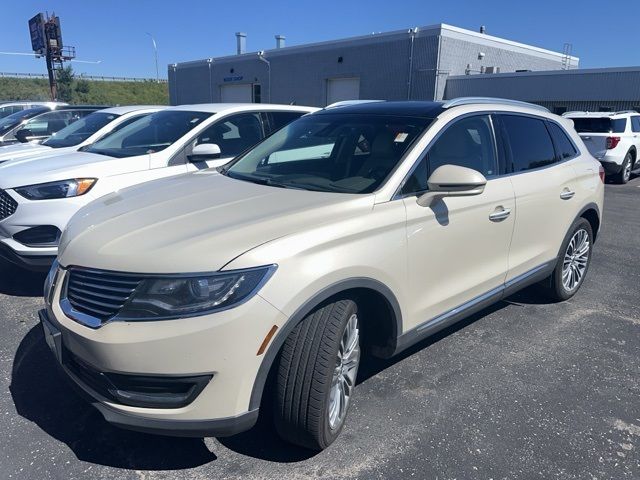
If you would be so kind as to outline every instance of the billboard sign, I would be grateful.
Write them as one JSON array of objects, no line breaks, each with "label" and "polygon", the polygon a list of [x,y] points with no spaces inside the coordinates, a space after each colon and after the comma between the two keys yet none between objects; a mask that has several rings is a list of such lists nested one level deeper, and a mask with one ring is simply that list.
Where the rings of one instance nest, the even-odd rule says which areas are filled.
[{"label": "billboard sign", "polygon": [[30,35],[31,39],[32,49],[35,53],[41,55],[45,54],[46,50],[46,43],[44,27],[45,20],[43,14],[39,13],[33,17],[29,20],[29,27]]}]

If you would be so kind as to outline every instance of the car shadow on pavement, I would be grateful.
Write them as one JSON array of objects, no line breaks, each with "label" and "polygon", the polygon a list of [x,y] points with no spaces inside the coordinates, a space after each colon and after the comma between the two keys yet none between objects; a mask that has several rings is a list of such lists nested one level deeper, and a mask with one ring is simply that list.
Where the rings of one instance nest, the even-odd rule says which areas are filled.
[{"label": "car shadow on pavement", "polygon": [[0,259],[0,294],[23,297],[33,297],[42,296],[44,283],[46,276],[46,272],[34,272],[22,269]]},{"label": "car shadow on pavement", "polygon": [[[100,413],[78,396],[59,371],[54,359],[45,342],[40,326],[35,326],[24,338],[19,346],[14,359],[10,391],[18,413],[36,424],[49,435],[67,444],[80,460],[113,467],[140,470],[167,470],[193,468],[216,460],[216,455],[209,450],[202,439],[166,437],[139,433],[116,428],[105,421]],[[318,453],[289,444],[280,439],[274,429],[270,415],[272,394],[266,389],[260,411],[265,413],[251,430],[234,436],[218,439],[223,446],[239,454],[279,463],[299,462],[310,458]],[[358,376],[358,384],[455,332],[494,312],[513,304],[541,304],[534,290],[528,289],[503,301],[498,302],[422,341],[395,357],[388,359],[367,358],[361,366]]]},{"label": "car shadow on pavement", "polygon": [[123,430],[108,424],[97,410],[80,398],[59,372],[53,356],[45,343],[41,327],[37,326],[29,331],[19,346],[14,359],[10,390],[18,415],[33,422],[52,437],[66,444],[80,460],[112,467],[141,470],[171,470],[193,468],[218,459],[207,447],[202,439],[165,437]]}]

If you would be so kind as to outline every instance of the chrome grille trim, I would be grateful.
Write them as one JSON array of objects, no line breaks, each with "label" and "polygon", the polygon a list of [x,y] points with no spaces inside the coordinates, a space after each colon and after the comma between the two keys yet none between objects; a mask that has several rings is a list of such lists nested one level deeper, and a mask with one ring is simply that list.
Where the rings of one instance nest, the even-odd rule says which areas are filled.
[{"label": "chrome grille trim", "polygon": [[3,220],[14,214],[17,209],[18,205],[17,201],[15,200],[8,194],[3,190],[0,189],[0,220]]},{"label": "chrome grille trim", "polygon": [[93,270],[72,267],[68,271],[62,297],[61,304],[69,310],[69,316],[83,324],[96,328],[117,315],[132,295],[142,280],[143,276],[113,272]]}]

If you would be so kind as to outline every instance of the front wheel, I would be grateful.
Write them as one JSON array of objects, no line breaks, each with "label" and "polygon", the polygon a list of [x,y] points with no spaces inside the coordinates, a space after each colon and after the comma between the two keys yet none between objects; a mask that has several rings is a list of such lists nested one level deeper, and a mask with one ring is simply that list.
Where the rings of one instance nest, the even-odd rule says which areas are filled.
[{"label": "front wheel", "polygon": [[360,328],[357,306],[353,300],[343,299],[320,307],[303,319],[286,340],[281,352],[277,366],[276,391],[274,418],[277,432],[285,440],[310,449],[321,450],[329,446],[338,436],[344,425],[354,388],[361,355],[360,344]]},{"label": "front wheel", "polygon": [[572,297],[579,289],[585,278],[590,265],[593,242],[593,233],[590,223],[583,217],[575,221],[563,243],[555,268],[550,278],[547,294],[550,299],[557,301],[563,301]]}]

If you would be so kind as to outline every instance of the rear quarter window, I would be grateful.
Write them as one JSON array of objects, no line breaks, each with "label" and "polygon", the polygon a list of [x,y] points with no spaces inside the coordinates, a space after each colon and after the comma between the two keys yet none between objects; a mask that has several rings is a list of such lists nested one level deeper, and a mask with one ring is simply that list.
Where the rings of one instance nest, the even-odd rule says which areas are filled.
[{"label": "rear quarter window", "polygon": [[550,133],[554,141],[559,159],[564,160],[575,157],[578,153],[574,145],[562,127],[555,123],[552,122],[548,123]]}]

